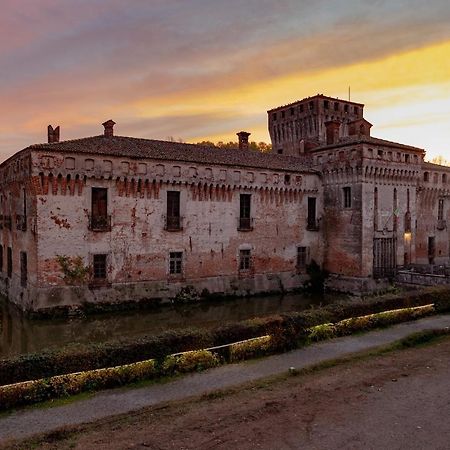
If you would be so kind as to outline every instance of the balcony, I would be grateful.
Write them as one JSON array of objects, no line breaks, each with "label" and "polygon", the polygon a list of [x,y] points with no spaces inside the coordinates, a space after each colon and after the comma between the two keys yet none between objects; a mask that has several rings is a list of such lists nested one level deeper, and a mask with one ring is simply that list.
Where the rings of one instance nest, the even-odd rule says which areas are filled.
[{"label": "balcony", "polygon": [[11,216],[5,216],[7,215],[3,216],[3,226],[11,231],[12,227],[12,223]]},{"label": "balcony", "polygon": [[438,219],[436,228],[438,229],[436,230],[444,230],[446,227],[446,220],[444,219]]},{"label": "balcony", "polygon": [[253,229],[253,218],[249,218],[241,217],[238,220],[238,231],[252,231]]},{"label": "balcony", "polygon": [[183,229],[182,224],[182,217],[180,216],[164,216],[164,221],[165,225],[164,229],[167,231],[172,231],[170,232],[176,231],[180,231]]},{"label": "balcony", "polygon": [[20,231],[26,231],[27,229],[27,216],[25,215],[16,215],[16,229]]},{"label": "balcony", "polygon": [[318,219],[309,217],[307,219],[307,224],[306,229],[309,231],[319,231],[319,223]]},{"label": "balcony", "polygon": [[99,232],[107,232],[111,231],[111,217],[110,215],[104,216],[97,216],[89,215],[89,224],[88,228],[90,231]]}]

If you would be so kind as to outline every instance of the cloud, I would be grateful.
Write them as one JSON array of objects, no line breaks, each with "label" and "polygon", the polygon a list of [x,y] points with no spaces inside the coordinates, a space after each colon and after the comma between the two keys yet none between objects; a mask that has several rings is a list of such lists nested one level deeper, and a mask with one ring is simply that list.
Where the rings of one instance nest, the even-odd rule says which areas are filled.
[{"label": "cloud", "polygon": [[[351,83],[360,93],[385,88],[386,78],[382,72],[393,72],[392,83],[421,83],[432,69],[443,77],[438,60],[429,67],[415,67],[416,73],[405,72],[403,81],[396,63],[397,56],[413,49],[428,48],[450,39],[450,8],[447,1],[434,1],[432,6],[420,0],[371,1],[345,0],[333,8],[330,1],[282,0],[229,0],[225,3],[206,0],[131,0],[125,3],[120,0],[39,0],[3,0],[0,21],[0,134],[18,137],[0,140],[0,151],[11,151],[11,142],[27,144],[29,139],[38,139],[48,123],[61,124],[67,136],[74,137],[78,131],[96,135],[99,122],[111,117],[139,134],[139,123],[147,123],[156,135],[193,136],[220,135],[240,123],[262,130],[265,126],[265,108],[321,91],[333,92]],[[357,77],[345,69],[350,67]]]}]

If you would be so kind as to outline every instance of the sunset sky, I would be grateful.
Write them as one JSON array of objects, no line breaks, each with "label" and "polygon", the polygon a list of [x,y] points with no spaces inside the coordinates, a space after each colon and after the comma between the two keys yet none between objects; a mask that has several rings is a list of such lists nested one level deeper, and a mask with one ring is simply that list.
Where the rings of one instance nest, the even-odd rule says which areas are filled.
[{"label": "sunset sky", "polygon": [[365,117],[374,124],[372,135],[425,148],[429,159],[439,154],[450,160],[450,0],[225,0],[0,0],[0,161],[30,144],[46,141],[46,125],[60,125],[62,140],[102,134],[101,123],[110,118],[116,121],[116,134],[160,139],[173,138],[191,142],[202,140],[236,140],[235,133],[243,129],[252,133],[251,140],[269,142],[266,110],[318,93],[347,99],[350,84],[352,100],[366,104]]}]

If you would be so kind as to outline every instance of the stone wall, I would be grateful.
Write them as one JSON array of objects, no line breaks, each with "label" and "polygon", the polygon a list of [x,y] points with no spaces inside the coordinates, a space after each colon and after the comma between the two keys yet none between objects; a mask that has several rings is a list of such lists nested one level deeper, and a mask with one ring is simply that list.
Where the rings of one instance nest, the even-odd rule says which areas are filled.
[{"label": "stone wall", "polygon": [[[35,210],[34,218],[37,236],[37,259],[39,263],[35,269],[35,281],[20,291],[7,289],[10,298],[25,310],[81,304],[85,302],[114,302],[149,299],[167,299],[175,297],[185,285],[192,285],[199,292],[232,295],[246,295],[261,292],[290,290],[301,286],[306,279],[305,268],[297,269],[297,247],[306,247],[308,260],[315,259],[320,265],[323,252],[321,230],[307,231],[307,197],[317,198],[317,220],[322,216],[322,190],[319,176],[311,173],[283,172],[238,167],[211,167],[166,161],[134,160],[34,152],[31,179],[35,186]],[[69,279],[62,269],[60,257],[81,258],[83,268],[91,268],[96,254],[106,254],[107,276],[103,283],[92,284],[92,271],[82,280]],[[111,217],[111,230],[93,231],[89,229],[92,188],[106,188],[108,193],[108,213]],[[167,192],[180,192],[181,229],[170,231],[166,227]],[[239,231],[240,194],[251,195],[251,230]],[[182,252],[182,274],[169,274],[169,256],[171,252]],[[250,250],[251,264],[248,269],[240,270],[240,250]]]}]

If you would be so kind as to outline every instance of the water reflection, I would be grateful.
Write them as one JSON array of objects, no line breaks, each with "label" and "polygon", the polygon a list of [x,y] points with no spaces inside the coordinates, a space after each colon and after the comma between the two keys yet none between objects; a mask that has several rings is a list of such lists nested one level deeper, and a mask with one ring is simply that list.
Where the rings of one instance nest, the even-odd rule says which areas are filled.
[{"label": "water reflection", "polygon": [[101,342],[122,337],[133,337],[156,334],[168,329],[177,329],[191,327],[209,328],[231,322],[270,315],[275,313],[306,309],[312,304],[319,304],[331,300],[320,297],[313,297],[300,294],[291,295],[228,299],[220,301],[178,305],[164,305],[157,309],[109,313],[69,319],[35,320],[28,319],[4,300],[0,300],[0,357],[36,352],[48,348],[54,348],[73,343]]}]

